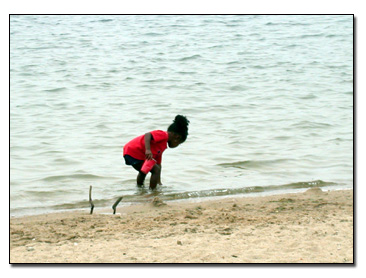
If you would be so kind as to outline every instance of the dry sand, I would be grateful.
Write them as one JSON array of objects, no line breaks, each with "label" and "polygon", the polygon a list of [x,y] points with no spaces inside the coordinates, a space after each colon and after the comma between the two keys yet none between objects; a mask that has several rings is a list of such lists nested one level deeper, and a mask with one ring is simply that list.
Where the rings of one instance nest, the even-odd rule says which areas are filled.
[{"label": "dry sand", "polygon": [[353,263],[353,190],[323,192],[317,187],[303,193],[279,195],[263,197],[236,197],[200,202],[169,202],[165,204],[157,201],[137,206],[119,207],[116,215],[102,214],[95,209],[93,216],[86,211],[67,213],[59,213],[10,219],[10,263]]}]

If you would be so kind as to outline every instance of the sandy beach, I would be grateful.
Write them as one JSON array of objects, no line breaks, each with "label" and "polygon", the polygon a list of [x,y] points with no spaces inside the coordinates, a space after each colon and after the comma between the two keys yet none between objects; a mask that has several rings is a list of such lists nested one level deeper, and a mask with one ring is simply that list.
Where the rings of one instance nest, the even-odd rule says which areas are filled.
[{"label": "sandy beach", "polygon": [[164,203],[157,199],[145,204],[117,208],[117,214],[104,214],[96,208],[91,216],[88,210],[14,218],[10,218],[10,263],[353,263],[353,190],[323,191],[318,188],[313,188],[303,193],[277,195],[262,197],[234,197],[198,202],[170,202]]}]

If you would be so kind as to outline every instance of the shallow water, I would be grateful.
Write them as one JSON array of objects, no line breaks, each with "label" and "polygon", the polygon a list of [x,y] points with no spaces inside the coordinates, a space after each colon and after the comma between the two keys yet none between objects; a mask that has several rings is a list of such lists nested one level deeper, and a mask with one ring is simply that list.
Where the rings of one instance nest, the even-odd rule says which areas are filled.
[{"label": "shallow water", "polygon": [[[118,196],[125,196],[124,202],[140,202],[156,195],[167,200],[260,192],[272,192],[317,186],[329,188],[353,188],[353,16],[222,16],[10,16],[10,169],[11,215],[21,215],[88,207],[88,189],[93,184],[93,198],[98,206],[111,205]],[[186,115],[191,122],[187,141],[176,149],[166,149],[163,158],[162,186],[153,194],[146,189],[138,189],[135,185],[136,172],[124,163],[122,156],[123,145],[133,138],[153,129],[166,129],[177,113]]]}]

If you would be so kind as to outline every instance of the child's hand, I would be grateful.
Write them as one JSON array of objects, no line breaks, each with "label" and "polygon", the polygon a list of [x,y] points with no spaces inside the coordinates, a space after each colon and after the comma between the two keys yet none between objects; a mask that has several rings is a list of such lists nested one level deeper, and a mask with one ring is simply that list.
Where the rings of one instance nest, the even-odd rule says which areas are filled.
[{"label": "child's hand", "polygon": [[146,150],[145,152],[145,156],[147,160],[152,160],[153,158],[153,156],[151,150]]}]

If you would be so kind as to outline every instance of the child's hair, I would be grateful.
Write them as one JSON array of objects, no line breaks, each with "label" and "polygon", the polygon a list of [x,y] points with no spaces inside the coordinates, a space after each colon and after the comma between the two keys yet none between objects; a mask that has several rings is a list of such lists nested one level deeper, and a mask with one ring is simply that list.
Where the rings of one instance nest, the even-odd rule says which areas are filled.
[{"label": "child's hair", "polygon": [[173,121],[173,122],[168,128],[168,132],[173,132],[181,136],[183,142],[185,141],[188,135],[188,129],[189,121],[186,117],[181,115],[177,115]]}]

